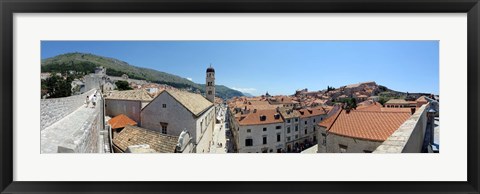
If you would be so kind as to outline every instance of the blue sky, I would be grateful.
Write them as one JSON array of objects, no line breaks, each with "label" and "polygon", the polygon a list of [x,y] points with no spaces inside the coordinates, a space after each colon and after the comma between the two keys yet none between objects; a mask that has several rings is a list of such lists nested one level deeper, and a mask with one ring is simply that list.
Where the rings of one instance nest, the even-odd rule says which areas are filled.
[{"label": "blue sky", "polygon": [[41,55],[43,59],[70,52],[82,52],[115,58],[136,66],[149,68],[173,74],[190,79],[197,83],[205,83],[205,70],[211,64],[216,70],[216,83],[256,95],[261,95],[268,91],[271,94],[293,94],[296,89],[307,88],[311,91],[324,89],[328,86],[338,87],[344,85],[367,81],[374,81],[395,90],[406,92],[423,92],[439,94],[439,41],[41,41]]}]

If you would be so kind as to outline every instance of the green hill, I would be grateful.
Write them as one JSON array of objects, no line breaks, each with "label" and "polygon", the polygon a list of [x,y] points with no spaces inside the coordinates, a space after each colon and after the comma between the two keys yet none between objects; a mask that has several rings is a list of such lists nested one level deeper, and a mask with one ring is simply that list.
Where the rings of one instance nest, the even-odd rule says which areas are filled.
[{"label": "green hill", "polygon": [[[203,93],[204,91],[204,84],[198,84],[179,76],[151,69],[138,67],[131,65],[126,62],[117,59],[84,53],[67,53],[42,60],[41,72],[67,72],[72,70],[82,75],[93,72],[96,66],[102,66],[107,68],[107,75],[112,76],[119,76],[126,74],[133,79],[147,80],[148,81],[161,84],[167,84],[177,88],[191,89],[192,91],[199,90]],[[244,95],[240,92],[221,85],[216,85],[216,95],[222,98],[227,99],[236,96],[242,96]]]}]

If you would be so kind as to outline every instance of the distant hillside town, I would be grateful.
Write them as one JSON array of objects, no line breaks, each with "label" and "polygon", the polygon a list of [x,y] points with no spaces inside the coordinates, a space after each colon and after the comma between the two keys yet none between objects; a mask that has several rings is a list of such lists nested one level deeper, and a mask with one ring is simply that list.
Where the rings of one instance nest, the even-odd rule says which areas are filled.
[{"label": "distant hillside town", "polygon": [[432,153],[439,152],[439,96],[431,94],[400,92],[391,90],[372,81],[348,85],[336,88],[329,86],[321,91],[310,91],[306,88],[292,91],[292,95],[271,95],[267,92],[263,95],[254,97],[238,96],[223,99],[218,95],[215,78],[215,69],[211,66],[206,68],[203,88],[180,88],[139,79],[133,79],[126,74],[119,76],[108,76],[106,67],[96,66],[94,72],[90,73],[83,72],[41,73],[42,85],[41,116],[41,153],[410,153]]}]

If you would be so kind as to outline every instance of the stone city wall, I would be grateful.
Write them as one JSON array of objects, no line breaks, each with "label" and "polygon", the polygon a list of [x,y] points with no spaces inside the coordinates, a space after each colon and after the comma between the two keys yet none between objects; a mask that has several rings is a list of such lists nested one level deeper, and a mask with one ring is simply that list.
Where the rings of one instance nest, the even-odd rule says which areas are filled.
[{"label": "stone city wall", "polygon": [[40,118],[41,116],[41,121],[40,126],[42,130],[60,120],[76,110],[81,106],[85,104],[86,96],[90,96],[96,91],[92,89],[84,94],[61,98],[41,99],[40,109],[41,113]]},{"label": "stone city wall", "polygon": [[427,118],[426,111],[429,104],[425,104],[420,107],[410,118],[406,121],[385,141],[373,152],[376,153],[420,153],[422,149],[423,142],[427,123]]},{"label": "stone city wall", "polygon": [[68,144],[62,144],[58,146],[58,152],[61,153],[104,153],[103,144],[103,139],[100,139],[100,132],[104,130],[103,102],[104,100],[100,97],[97,102],[97,106],[95,107],[95,111],[87,119],[82,126],[80,130],[75,130],[77,131],[73,136],[68,138],[70,140],[64,142],[71,142]]}]

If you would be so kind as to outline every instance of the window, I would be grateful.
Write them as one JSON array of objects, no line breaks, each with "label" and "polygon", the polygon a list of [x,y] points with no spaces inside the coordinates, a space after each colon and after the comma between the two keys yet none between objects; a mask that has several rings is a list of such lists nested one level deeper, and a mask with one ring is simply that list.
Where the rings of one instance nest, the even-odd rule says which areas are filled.
[{"label": "window", "polygon": [[161,123],[162,134],[167,134],[167,128],[168,124],[166,123],[162,123],[161,121],[160,125]]},{"label": "window", "polygon": [[162,107],[165,108],[166,108],[166,104],[162,104]]},{"label": "window", "polygon": [[290,127],[287,127],[287,133],[290,133]]},{"label": "window", "polygon": [[298,118],[295,118],[295,122],[298,122]]},{"label": "window", "polygon": [[322,145],[324,145],[325,147],[326,143],[326,134],[324,133],[322,133]]},{"label": "window", "polygon": [[263,144],[267,144],[267,137],[265,137],[267,136],[263,137]]},{"label": "window", "polygon": [[306,126],[307,122],[307,121],[304,122]]},{"label": "window", "polygon": [[316,126],[313,126],[313,130],[315,133],[316,129]]},{"label": "window", "polygon": [[306,128],[304,131],[306,135],[308,130]]},{"label": "window", "polygon": [[277,142],[280,142],[281,140],[281,136],[279,132],[277,135]]},{"label": "window", "polygon": [[339,143],[339,147],[340,153],[346,153],[348,148],[348,146],[340,144]]},{"label": "window", "polygon": [[314,124],[316,121],[316,119],[313,119]]},{"label": "window", "polygon": [[263,131],[267,131],[267,128],[263,128]]},{"label": "window", "polygon": [[295,139],[298,139],[298,135],[295,135]]},{"label": "window", "polygon": [[248,146],[252,146],[253,144],[253,139],[245,139],[245,145]]},{"label": "window", "polygon": [[289,119],[287,119],[287,123],[291,123],[291,120]]},{"label": "window", "polygon": [[251,129],[247,129],[247,133],[250,133],[251,131]]},{"label": "window", "polygon": [[208,95],[211,95],[212,93],[212,91],[208,91]]},{"label": "window", "polygon": [[298,131],[298,125],[295,126],[295,131]]},{"label": "window", "polygon": [[281,129],[281,126],[276,126],[276,129]]},{"label": "window", "polygon": [[287,137],[287,141],[290,141],[291,139],[291,137]]}]

